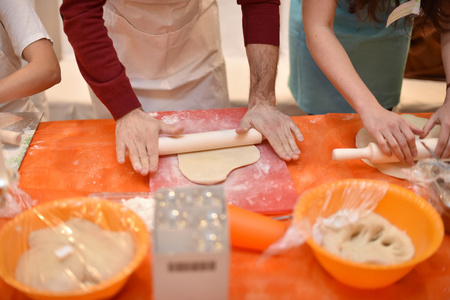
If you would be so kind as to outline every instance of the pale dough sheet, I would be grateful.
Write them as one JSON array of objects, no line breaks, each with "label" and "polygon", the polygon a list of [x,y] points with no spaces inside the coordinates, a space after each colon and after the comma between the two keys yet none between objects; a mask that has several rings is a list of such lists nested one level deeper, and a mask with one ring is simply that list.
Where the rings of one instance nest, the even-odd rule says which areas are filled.
[{"label": "pale dough sheet", "polygon": [[224,181],[232,170],[255,163],[260,159],[260,153],[256,146],[251,145],[249,146],[245,146],[213,150],[179,154],[178,155],[179,167],[182,174],[195,183],[209,185],[215,184]]},{"label": "pale dough sheet", "polygon": [[[372,164],[369,160],[363,159],[364,162],[369,165],[376,168],[381,172],[387,175],[398,178],[403,179],[407,179],[407,174],[406,170],[410,168],[409,164],[403,163],[388,163]],[[358,148],[363,148],[367,146],[372,142],[376,142],[374,138],[369,134],[365,128],[361,128],[358,132],[355,139],[357,149]],[[423,128],[426,123],[429,119],[418,117],[413,115],[407,114],[403,114],[400,116],[407,121],[420,128]],[[431,130],[429,134],[426,138],[438,138],[440,131],[440,126],[438,125]]]}]

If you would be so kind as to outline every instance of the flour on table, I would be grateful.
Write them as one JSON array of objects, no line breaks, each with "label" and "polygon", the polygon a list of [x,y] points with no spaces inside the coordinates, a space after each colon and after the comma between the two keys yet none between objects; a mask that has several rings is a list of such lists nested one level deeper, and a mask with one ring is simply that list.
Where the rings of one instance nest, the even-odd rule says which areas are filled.
[{"label": "flour on table", "polygon": [[[403,179],[407,179],[407,174],[406,170],[412,167],[407,164],[402,162],[392,163],[384,163],[372,164],[369,160],[363,159],[364,162],[370,166],[377,168],[381,172],[387,175],[398,178]],[[355,139],[357,148],[363,148],[367,146],[372,142],[376,143],[375,139],[369,134],[365,128],[361,128],[358,132]],[[407,114],[403,114],[401,117],[412,124],[422,129],[428,120],[429,119],[418,117],[413,115]],[[426,138],[438,138],[440,131],[440,126],[438,125],[431,130],[429,134]],[[415,138],[418,139],[418,137]]]},{"label": "flour on table", "polygon": [[135,197],[130,199],[122,199],[121,202],[122,204],[130,209],[138,215],[144,222],[149,232],[153,231],[154,211],[154,203],[155,203],[154,199],[150,198],[139,197]]},{"label": "flour on table", "polygon": [[252,145],[248,146],[236,147],[213,150],[188,153],[178,154],[179,166],[181,173],[194,183],[210,185],[224,181],[232,170],[241,167],[255,163],[260,159],[260,153],[256,146]]}]

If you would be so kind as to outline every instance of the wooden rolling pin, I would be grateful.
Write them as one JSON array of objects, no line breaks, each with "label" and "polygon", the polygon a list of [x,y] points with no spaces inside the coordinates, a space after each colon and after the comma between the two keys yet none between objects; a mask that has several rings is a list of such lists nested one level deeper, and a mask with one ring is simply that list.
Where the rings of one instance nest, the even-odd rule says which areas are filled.
[{"label": "wooden rolling pin", "polygon": [[0,140],[3,142],[15,145],[20,145],[22,138],[22,134],[17,132],[8,130],[0,129]]},{"label": "wooden rolling pin", "polygon": [[255,129],[251,128],[247,133],[237,134],[234,129],[221,131],[214,131],[181,135],[175,136],[160,137],[158,147],[160,156],[166,155],[199,151],[226,148],[257,144],[261,143],[263,139],[262,135]]},{"label": "wooden rolling pin", "polygon": [[[394,155],[389,156],[383,153],[379,147],[376,143],[371,143],[364,148],[340,148],[332,150],[332,156],[333,160],[339,161],[343,160],[362,159],[367,159],[374,163],[386,163],[399,162],[399,159]],[[418,151],[418,155],[414,157],[414,160],[419,160],[427,158],[433,158],[432,154],[422,145],[421,140],[416,140],[416,146]],[[422,140],[433,152],[436,147],[438,139],[436,138],[431,138]]]}]

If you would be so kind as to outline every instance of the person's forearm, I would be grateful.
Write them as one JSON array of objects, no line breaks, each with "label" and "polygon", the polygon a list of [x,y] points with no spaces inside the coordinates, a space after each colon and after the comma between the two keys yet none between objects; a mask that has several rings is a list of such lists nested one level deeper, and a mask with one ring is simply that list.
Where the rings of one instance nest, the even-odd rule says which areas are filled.
[{"label": "person's forearm", "polygon": [[261,101],[274,105],[276,104],[275,93],[275,84],[277,71],[278,55],[279,49],[277,46],[261,44],[251,44],[246,47],[247,54],[250,70],[250,84],[249,107],[253,106]]},{"label": "person's forearm", "polygon": [[323,28],[312,31],[307,33],[307,40],[308,48],[317,65],[340,93],[355,110],[363,117],[366,113],[370,113],[372,109],[380,106],[377,100],[364,83],[355,70],[345,50],[331,30]]},{"label": "person's forearm", "polygon": [[26,47],[24,51],[25,59],[29,60],[29,63],[22,68],[8,76],[0,80],[0,103],[11,101],[23,98],[42,92],[60,82],[61,78],[59,64],[50,42],[50,41],[44,39],[35,42]]}]

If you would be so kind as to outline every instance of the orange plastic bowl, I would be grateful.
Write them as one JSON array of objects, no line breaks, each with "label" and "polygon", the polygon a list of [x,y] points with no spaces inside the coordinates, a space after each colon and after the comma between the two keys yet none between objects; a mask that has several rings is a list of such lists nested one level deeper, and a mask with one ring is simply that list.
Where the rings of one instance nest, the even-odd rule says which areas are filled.
[{"label": "orange plastic bowl", "polygon": [[[388,184],[388,189],[385,195],[379,202],[374,211],[382,216],[409,235],[415,247],[415,256],[407,262],[389,265],[380,265],[354,262],[338,257],[324,249],[311,238],[307,239],[307,243],[312,249],[315,256],[324,269],[336,279],[344,284],[361,289],[373,289],[385,287],[399,280],[412,270],[416,265],[430,257],[439,248],[444,236],[444,229],[441,217],[428,202],[411,191],[392,184]],[[314,225],[328,193],[332,190],[330,203],[323,217],[328,217],[342,208],[343,190],[350,186],[363,186],[372,189],[379,188],[387,183],[381,181],[357,179],[351,179],[337,181],[315,187],[302,194],[294,209],[294,222],[307,219],[310,225]],[[365,199],[357,199],[361,202]]]},{"label": "orange plastic bowl", "polygon": [[[8,222],[0,231],[0,276],[8,284],[24,293],[32,299],[63,299],[68,300],[83,299],[83,300],[108,298],[116,294],[123,286],[131,274],[140,264],[148,253],[149,245],[149,234],[142,220],[132,211],[118,203],[102,199],[84,198],[72,198],[40,204],[20,214]],[[33,289],[17,281],[14,276],[16,265],[21,255],[28,249],[27,238],[31,231],[59,224],[73,217],[83,218],[95,223],[104,229],[116,231],[126,231],[131,234],[135,245],[135,256],[128,266],[119,273],[111,278],[98,284],[85,289],[75,291],[58,293]]]}]

